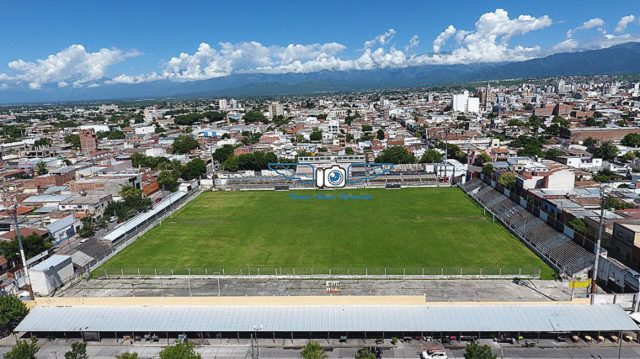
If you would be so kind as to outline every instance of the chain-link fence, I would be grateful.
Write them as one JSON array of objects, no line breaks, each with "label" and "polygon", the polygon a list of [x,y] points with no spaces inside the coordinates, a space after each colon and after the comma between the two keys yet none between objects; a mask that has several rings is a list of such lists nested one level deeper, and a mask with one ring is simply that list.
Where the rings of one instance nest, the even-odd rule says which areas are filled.
[{"label": "chain-link fence", "polygon": [[120,267],[104,266],[93,272],[94,278],[117,278],[126,277],[130,278],[161,277],[196,276],[200,277],[233,276],[247,277],[252,276],[295,277],[391,277],[406,276],[430,278],[485,278],[489,279],[504,278],[517,278],[537,279],[541,278],[541,268],[535,267],[325,267],[290,267],[268,266],[220,267],[199,267],[183,268],[161,267],[132,267],[126,268]]}]

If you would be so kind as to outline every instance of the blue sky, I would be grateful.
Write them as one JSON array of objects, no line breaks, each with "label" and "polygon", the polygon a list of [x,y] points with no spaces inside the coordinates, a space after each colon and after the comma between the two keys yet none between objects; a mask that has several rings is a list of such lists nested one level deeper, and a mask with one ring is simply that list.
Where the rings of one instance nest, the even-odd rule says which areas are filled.
[{"label": "blue sky", "polygon": [[[0,3],[0,87],[28,86],[35,90],[48,86],[100,86],[115,82],[138,82],[165,79],[184,81],[223,76],[240,72],[307,72],[321,70],[359,69],[410,66],[425,64],[515,61],[561,52],[606,47],[623,42],[640,40],[640,4],[636,1],[285,1],[5,1]],[[440,36],[442,40],[436,50],[435,42]]]}]

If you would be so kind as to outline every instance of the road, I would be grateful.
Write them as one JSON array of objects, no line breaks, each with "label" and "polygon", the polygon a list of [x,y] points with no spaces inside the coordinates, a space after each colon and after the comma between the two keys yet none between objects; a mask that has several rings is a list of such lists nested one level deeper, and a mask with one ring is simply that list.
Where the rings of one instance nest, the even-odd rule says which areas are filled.
[{"label": "road", "polygon": [[[604,347],[597,345],[578,347],[512,348],[501,348],[492,342],[493,352],[498,358],[545,359],[564,359],[569,358],[592,359],[609,359],[618,358],[618,347],[611,345]],[[153,344],[137,343],[133,345],[127,344],[120,344],[106,340],[101,343],[88,342],[87,351],[90,358],[100,359],[105,358],[114,358],[117,354],[129,351],[138,353],[141,358],[158,358],[158,354],[162,349],[162,345],[157,343]],[[212,340],[213,344],[202,346],[197,346],[197,351],[205,358],[251,358],[252,347],[249,340]],[[283,342],[263,339],[258,346],[254,346],[254,353],[259,351],[259,358],[300,358],[300,347],[307,341],[297,340],[292,345],[288,339]],[[319,342],[324,346],[329,358],[353,358],[358,348],[374,344],[353,340],[346,344],[341,344],[332,341],[329,348],[325,339]],[[419,343],[399,343],[395,348],[388,345],[383,351],[383,358],[418,358],[421,350]],[[41,340],[38,358],[64,358],[64,353],[70,349],[70,343],[63,340],[57,340],[52,342]],[[619,358],[632,359],[640,358],[640,345],[624,343]],[[464,350],[447,350],[449,358],[455,359],[463,358]],[[0,346],[0,356],[8,351],[10,347],[5,341]]]}]

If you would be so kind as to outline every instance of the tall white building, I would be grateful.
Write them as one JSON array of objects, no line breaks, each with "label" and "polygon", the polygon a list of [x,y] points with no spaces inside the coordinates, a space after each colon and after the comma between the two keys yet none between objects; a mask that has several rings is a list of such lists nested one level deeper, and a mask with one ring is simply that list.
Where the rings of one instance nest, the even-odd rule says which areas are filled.
[{"label": "tall white building", "polygon": [[228,108],[228,104],[226,99],[220,99],[219,102],[219,109],[222,110],[227,110]]},{"label": "tall white building", "polygon": [[269,106],[268,111],[269,109],[269,117],[273,119],[275,117],[284,115],[284,111],[283,106],[281,103],[277,102],[272,102]]},{"label": "tall white building", "polygon": [[469,92],[465,90],[462,94],[454,94],[452,107],[454,112],[465,112],[480,113],[480,99],[477,97],[470,97]]}]

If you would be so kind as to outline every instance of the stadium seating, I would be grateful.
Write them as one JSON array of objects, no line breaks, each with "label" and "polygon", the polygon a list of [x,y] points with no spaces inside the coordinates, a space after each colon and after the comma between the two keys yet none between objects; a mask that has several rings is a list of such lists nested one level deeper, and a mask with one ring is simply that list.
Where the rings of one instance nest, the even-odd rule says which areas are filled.
[{"label": "stadium seating", "polygon": [[543,255],[569,276],[584,272],[592,267],[594,259],[594,255],[564,234],[559,232],[518,204],[483,182],[479,180],[472,180],[461,186],[464,190],[492,213],[512,231]]}]

